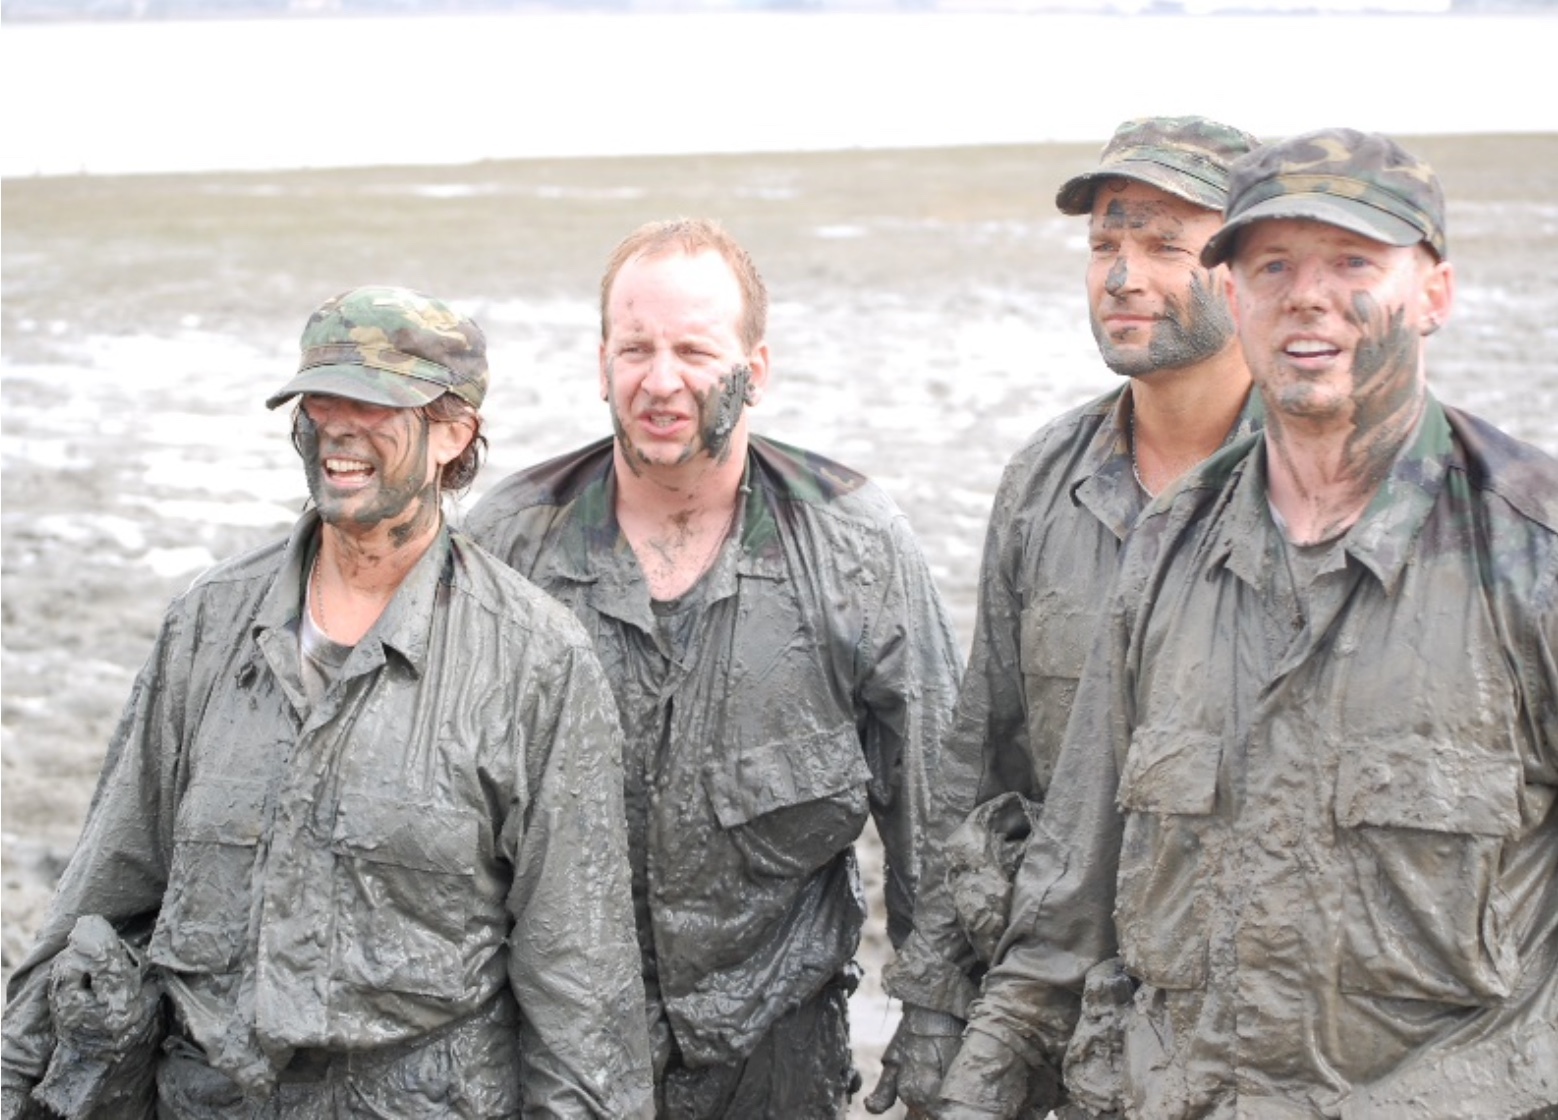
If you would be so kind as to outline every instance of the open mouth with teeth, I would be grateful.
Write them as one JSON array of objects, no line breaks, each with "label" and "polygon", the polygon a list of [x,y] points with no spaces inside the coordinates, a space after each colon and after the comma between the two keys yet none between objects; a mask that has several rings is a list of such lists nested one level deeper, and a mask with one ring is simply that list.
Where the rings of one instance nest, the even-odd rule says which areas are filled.
[{"label": "open mouth with teeth", "polygon": [[648,414],[645,418],[649,427],[653,430],[669,430],[681,423],[683,418],[679,414],[655,412]]},{"label": "open mouth with teeth", "polygon": [[1330,343],[1319,340],[1306,339],[1290,342],[1284,349],[1284,353],[1293,358],[1303,359],[1329,357],[1338,355],[1341,351],[1338,347]]},{"label": "open mouth with teeth", "polygon": [[346,457],[332,456],[324,458],[323,465],[325,476],[333,483],[344,485],[353,485],[365,482],[375,473],[372,465],[362,460]]}]

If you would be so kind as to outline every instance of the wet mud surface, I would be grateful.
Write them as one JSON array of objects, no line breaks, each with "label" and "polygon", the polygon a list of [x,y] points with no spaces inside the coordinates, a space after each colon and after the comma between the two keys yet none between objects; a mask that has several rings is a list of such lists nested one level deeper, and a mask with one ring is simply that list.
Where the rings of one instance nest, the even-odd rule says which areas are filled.
[{"label": "wet mud surface", "polygon": [[[720,217],[751,250],[771,289],[772,379],[753,416],[755,430],[826,453],[874,476],[908,512],[966,643],[985,520],[1002,465],[1034,428],[1115,383],[1096,355],[1083,298],[1087,222],[1054,209],[1054,189],[1093,158],[1092,144],[927,151],[484,163],[472,167],[105,178],[8,179],[4,186],[0,372],[3,526],[0,759],[3,763],[3,971],[7,976],[26,947],[79,829],[108,737],[168,600],[206,563],[283,534],[307,493],[288,435],[286,410],[267,413],[262,400],[291,376],[304,320],[325,297],[366,282],[420,287],[474,316],[488,334],[494,381],[484,411],[492,453],[465,506],[507,472],[605,434],[611,421],[597,394],[598,276],[615,241],[642,220],[696,214]],[[1558,238],[1558,136],[1407,139],[1439,169],[1449,196],[1450,255],[1458,270],[1457,309],[1429,344],[1430,381],[1440,396],[1558,454],[1558,291],[1551,285]],[[878,912],[861,957],[871,975],[855,1001],[853,1031],[868,1088],[893,1020],[875,982],[885,947]],[[866,868],[880,865],[868,841]]]}]

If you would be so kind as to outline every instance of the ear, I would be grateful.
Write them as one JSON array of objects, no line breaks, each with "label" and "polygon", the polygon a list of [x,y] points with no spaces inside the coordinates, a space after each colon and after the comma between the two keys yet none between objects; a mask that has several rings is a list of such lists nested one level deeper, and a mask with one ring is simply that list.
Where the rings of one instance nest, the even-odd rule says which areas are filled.
[{"label": "ear", "polygon": [[1241,311],[1239,299],[1240,292],[1231,266],[1219,265],[1213,272],[1214,279],[1221,272],[1225,298],[1231,315],[1236,336],[1241,324]]},{"label": "ear", "polygon": [[602,401],[609,401],[609,364],[604,339],[600,344],[598,350],[599,380],[599,391]]},{"label": "ear", "polygon": [[1453,307],[1455,283],[1453,266],[1447,261],[1435,261],[1425,269],[1421,289],[1424,313],[1419,332],[1424,336],[1434,333],[1448,321]]},{"label": "ear", "polygon": [[465,417],[453,420],[436,421],[429,426],[430,453],[436,467],[440,468],[458,458],[468,447],[475,435],[475,426]]},{"label": "ear", "polygon": [[748,390],[745,403],[749,406],[756,406],[765,394],[768,382],[770,365],[770,351],[766,341],[762,341],[748,353],[746,360],[751,372]]}]

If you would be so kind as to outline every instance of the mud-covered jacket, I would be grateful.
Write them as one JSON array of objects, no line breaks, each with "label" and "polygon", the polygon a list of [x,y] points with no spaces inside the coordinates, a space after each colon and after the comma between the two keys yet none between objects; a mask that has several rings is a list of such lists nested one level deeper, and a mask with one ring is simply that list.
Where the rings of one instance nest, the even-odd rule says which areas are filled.
[{"label": "mud-covered jacket", "polygon": [[[1105,620],[1123,542],[1148,501],[1134,476],[1129,429],[1132,398],[1122,386],[1045,424],[1008,462],[996,492],[984,547],[971,652],[944,752],[978,775],[977,803],[983,805],[1010,791],[1038,804],[1047,790],[1086,657]],[[928,1006],[966,1019],[976,989],[968,976],[972,963],[958,931],[920,924],[889,973],[888,990],[906,1002]],[[1243,438],[1258,427],[1264,410],[1253,392],[1228,439]]]},{"label": "mud-covered jacket", "polygon": [[147,954],[165,982],[180,1028],[219,1070],[263,1096],[295,1050],[336,1053],[402,1045],[463,1023],[492,1024],[461,1042],[462,1066],[447,1071],[448,1115],[625,1116],[649,1100],[649,1076],[621,797],[620,734],[599,665],[574,618],[461,535],[441,532],[312,711],[300,677],[298,632],[303,578],[317,546],[319,519],[310,512],[284,541],[216,566],[173,603],[112,741],[77,851],[63,877],[36,945],[12,979],[3,1033],[7,1077],[37,1078],[52,1051],[46,967],[82,913],[102,914],[121,930],[154,926]]},{"label": "mud-covered jacket", "polygon": [[852,845],[871,813],[884,843],[889,934],[896,945],[908,931],[928,836],[968,808],[949,804],[935,748],[947,727],[960,672],[955,636],[906,518],[876,486],[851,470],[806,452],[755,437],[750,445],[737,530],[703,583],[680,650],[664,634],[641,569],[616,519],[612,440],[608,438],[505,479],[477,504],[467,524],[474,537],[576,612],[592,638],[613,687],[626,735],[626,777],[635,898],[651,999],[658,999],[687,1065],[733,1063],[752,1048],[776,1018],[832,981],[856,950],[865,910]]},{"label": "mud-covered jacket", "polygon": [[[1558,1098],[1558,462],[1430,398],[1418,432],[1359,521],[1318,561],[1316,578],[1297,596],[1267,499],[1265,440],[1253,439],[1215,456],[1146,512],[1125,548],[1115,608],[1082,681],[1045,812],[1028,845],[1007,934],[970,1026],[1026,1057],[1058,1060],[1089,966],[1118,952],[1140,988],[1125,1016],[1123,1102],[1129,1115],[1164,1118],[1216,1115],[1406,1117],[1440,1114],[1453,1101],[1456,1116],[1520,1116]],[[953,1100],[975,1100],[991,1074],[960,1057],[943,1091]]]}]

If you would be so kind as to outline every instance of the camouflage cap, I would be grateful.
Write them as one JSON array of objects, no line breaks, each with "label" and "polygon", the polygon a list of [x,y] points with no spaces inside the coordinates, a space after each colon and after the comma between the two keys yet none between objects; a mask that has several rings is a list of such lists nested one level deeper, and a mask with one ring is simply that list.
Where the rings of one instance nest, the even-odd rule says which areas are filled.
[{"label": "camouflage cap", "polygon": [[1258,146],[1256,137],[1227,125],[1198,116],[1140,118],[1122,123],[1101,152],[1098,167],[1067,180],[1056,194],[1056,205],[1065,214],[1080,215],[1091,212],[1096,188],[1101,181],[1116,177],[1137,180],[1204,208],[1221,212],[1227,200],[1229,168],[1234,161]]},{"label": "camouflage cap", "polygon": [[357,288],[333,297],[313,312],[302,334],[299,373],[265,402],[272,409],[298,394],[317,393],[345,397],[381,406],[407,408],[425,406],[447,390],[479,409],[489,381],[483,332],[474,322],[433,297],[404,288],[373,286]]},{"label": "camouflage cap", "polygon": [[1203,249],[1202,262],[1209,267],[1232,258],[1239,231],[1262,219],[1306,219],[1327,223],[1389,245],[1410,246],[1423,241],[1441,261],[1447,257],[1443,191],[1432,167],[1385,136],[1338,127],[1305,133],[1270,145],[1238,161],[1234,166],[1224,224]]}]

